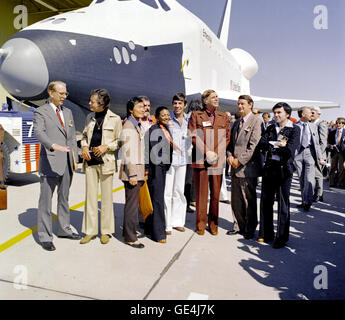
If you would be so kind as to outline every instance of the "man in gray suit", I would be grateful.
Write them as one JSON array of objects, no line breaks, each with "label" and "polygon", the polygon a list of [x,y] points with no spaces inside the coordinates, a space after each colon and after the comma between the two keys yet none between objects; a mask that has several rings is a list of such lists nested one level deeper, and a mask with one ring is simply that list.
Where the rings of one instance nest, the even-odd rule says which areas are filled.
[{"label": "man in gray suit", "polygon": [[311,118],[311,107],[303,107],[298,110],[298,115],[300,119],[296,124],[300,127],[301,132],[300,139],[300,146],[297,148],[295,156],[294,163],[296,169],[299,177],[301,190],[302,203],[296,207],[305,209],[303,210],[308,212],[312,204],[315,184],[315,166],[321,171],[321,162],[323,162],[319,142],[319,137],[316,125],[310,122]]},{"label": "man in gray suit", "polygon": [[60,81],[53,81],[48,86],[49,102],[36,109],[34,113],[34,127],[35,137],[40,141],[41,145],[39,164],[40,182],[40,193],[38,209],[38,234],[42,247],[46,250],[51,251],[56,250],[53,241],[51,212],[52,206],[52,198],[54,191],[57,185],[58,199],[57,209],[58,217],[57,233],[58,237],[76,240],[81,239],[81,236],[72,232],[70,225],[70,216],[68,200],[69,194],[69,190],[72,180],[73,172],[76,168],[76,164],[75,160],[77,147],[76,142],[74,121],[71,111],[62,105],[68,94],[66,90],[66,84]]},{"label": "man in gray suit", "polygon": [[242,117],[236,121],[232,127],[229,144],[227,161],[231,167],[231,205],[235,216],[233,229],[227,232],[228,235],[233,235],[238,233],[243,234],[245,239],[249,239],[253,238],[258,223],[257,214],[257,200],[256,194],[257,178],[261,175],[262,163],[260,156],[259,150],[256,148],[261,138],[261,119],[252,113],[253,101],[251,97],[247,95],[241,95],[238,100],[238,109]]},{"label": "man in gray suit", "polygon": [[[321,151],[322,157],[324,159],[326,159],[327,138],[328,136],[328,127],[325,121],[320,119],[321,111],[318,106],[311,107],[311,122],[315,124],[317,128],[317,130],[319,137],[319,143]],[[323,176],[322,172],[323,166],[322,168],[316,167],[315,174],[315,188],[313,197],[313,201],[316,202],[320,201],[323,202]]]}]

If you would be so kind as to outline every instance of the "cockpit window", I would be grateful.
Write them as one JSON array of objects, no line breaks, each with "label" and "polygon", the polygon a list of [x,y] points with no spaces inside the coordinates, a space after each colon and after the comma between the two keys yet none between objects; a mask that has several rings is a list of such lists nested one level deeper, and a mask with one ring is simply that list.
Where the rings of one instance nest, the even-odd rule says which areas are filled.
[{"label": "cockpit window", "polygon": [[96,4],[104,2],[106,0],[97,0],[96,3]]},{"label": "cockpit window", "polygon": [[139,0],[142,2],[146,4],[147,5],[148,5],[153,8],[158,9],[158,6],[155,0]]},{"label": "cockpit window", "polygon": [[59,24],[64,22],[68,19],[64,18],[60,18],[55,20],[51,23],[55,24]]},{"label": "cockpit window", "polygon": [[167,11],[171,10],[169,6],[168,6],[164,0],[158,0],[160,4],[165,11]]}]

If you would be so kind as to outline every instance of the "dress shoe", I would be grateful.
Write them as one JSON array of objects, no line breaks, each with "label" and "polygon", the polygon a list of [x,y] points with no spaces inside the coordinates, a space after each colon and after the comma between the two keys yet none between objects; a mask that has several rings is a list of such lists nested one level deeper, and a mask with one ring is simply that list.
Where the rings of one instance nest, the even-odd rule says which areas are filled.
[{"label": "dress shoe", "polygon": [[144,244],[143,244],[139,242],[125,242],[126,244],[134,248],[138,248],[140,249],[145,247]]},{"label": "dress shoe", "polygon": [[166,235],[171,235],[172,233],[172,231],[166,231]]},{"label": "dress shoe", "polygon": [[316,195],[317,196],[313,196],[313,202],[318,202],[320,199],[320,197]]},{"label": "dress shoe", "polygon": [[278,238],[277,237],[274,241],[273,245],[272,246],[273,248],[278,249],[284,247],[286,244],[286,242]]},{"label": "dress shoe", "polygon": [[56,249],[52,242],[41,242],[41,244],[42,248],[48,251],[52,251],[56,250]]},{"label": "dress shoe", "polygon": [[62,236],[58,236],[58,238],[64,238],[74,240],[80,240],[82,238],[79,234],[73,233],[71,234]]},{"label": "dress shoe", "polygon": [[210,230],[211,235],[215,235],[214,236],[218,235],[218,231],[212,230]]},{"label": "dress shoe", "polygon": [[226,232],[226,235],[233,235],[240,234],[240,232],[235,230],[230,230]]},{"label": "dress shoe", "polygon": [[199,235],[204,235],[205,231],[206,230],[196,230],[196,233]]},{"label": "dress shoe", "polygon": [[295,207],[300,208],[304,208],[305,204],[303,203],[299,204]]},{"label": "dress shoe", "polygon": [[322,194],[319,198],[319,202],[324,202],[323,196]]},{"label": "dress shoe", "polygon": [[220,200],[220,202],[227,204],[231,204],[230,200]]},{"label": "dress shoe", "polygon": [[273,241],[273,238],[266,238],[260,237],[256,240],[260,243],[265,243],[263,242],[267,243]]},{"label": "dress shoe", "polygon": [[107,244],[109,242],[110,236],[107,234],[103,234],[105,235],[101,235],[100,242],[103,244]]},{"label": "dress shoe", "polygon": [[185,228],[183,227],[173,227],[173,229],[174,229],[181,232],[185,232]]},{"label": "dress shoe", "polygon": [[166,243],[167,242],[166,239],[160,239],[162,240],[157,240],[158,243]]},{"label": "dress shoe", "polygon": [[255,236],[252,234],[244,234],[244,239],[247,239],[248,240],[253,238]]},{"label": "dress shoe", "polygon": [[86,244],[90,242],[92,240],[96,238],[96,235],[86,235],[85,237],[81,239],[80,244]]},{"label": "dress shoe", "polygon": [[193,208],[189,206],[187,208],[187,212],[190,213],[195,212],[195,208]]},{"label": "dress shoe", "polygon": [[234,236],[236,234],[240,234],[240,232],[235,230],[229,230],[229,232],[228,230],[226,234],[229,236]]},{"label": "dress shoe", "polygon": [[190,205],[196,207],[196,202],[192,201],[191,203],[190,201]]},{"label": "dress shoe", "polygon": [[310,204],[305,204],[303,209],[305,210],[303,211],[309,211],[311,206]]},{"label": "dress shoe", "polygon": [[143,238],[146,236],[142,233],[137,231],[136,234],[137,238]]}]

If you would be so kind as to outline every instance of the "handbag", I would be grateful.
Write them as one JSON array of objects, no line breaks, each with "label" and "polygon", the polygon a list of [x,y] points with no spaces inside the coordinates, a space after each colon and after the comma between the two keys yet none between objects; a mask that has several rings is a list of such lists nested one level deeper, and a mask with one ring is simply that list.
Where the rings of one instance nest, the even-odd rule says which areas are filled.
[{"label": "handbag", "polygon": [[88,165],[88,166],[104,164],[102,157],[98,156],[100,157],[95,156],[94,152],[92,151],[88,152],[90,153],[91,158],[90,160],[86,160],[86,161]]},{"label": "handbag", "polygon": [[0,210],[6,210],[7,208],[7,190],[5,185],[0,185]]},{"label": "handbag", "polygon": [[139,205],[142,216],[144,220],[151,214],[153,213],[153,208],[151,199],[148,187],[146,180],[143,185],[140,187],[139,196]]}]

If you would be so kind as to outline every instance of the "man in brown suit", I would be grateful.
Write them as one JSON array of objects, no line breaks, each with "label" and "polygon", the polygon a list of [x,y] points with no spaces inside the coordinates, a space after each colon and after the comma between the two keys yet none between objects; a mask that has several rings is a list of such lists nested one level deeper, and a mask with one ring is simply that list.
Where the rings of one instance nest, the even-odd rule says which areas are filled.
[{"label": "man in brown suit", "polygon": [[228,231],[227,235],[233,235],[238,233],[243,234],[246,239],[252,239],[258,222],[257,215],[257,203],[256,194],[257,178],[261,173],[261,164],[260,153],[256,149],[261,137],[261,119],[252,113],[253,101],[251,97],[247,95],[241,95],[238,100],[238,109],[242,117],[236,121],[232,127],[231,138],[228,150],[228,155],[227,162],[232,166],[231,171],[231,204],[235,217],[233,230]]},{"label": "man in brown suit", "polygon": [[223,112],[217,110],[219,106],[218,95],[214,90],[206,90],[202,96],[203,110],[193,111],[189,123],[189,128],[192,139],[193,146],[192,157],[192,165],[194,172],[194,178],[196,201],[196,231],[199,235],[203,235],[206,227],[207,217],[208,185],[210,189],[210,203],[208,219],[209,232],[213,235],[217,235],[218,231],[219,197],[222,179],[222,173],[225,160],[227,146],[230,140],[230,127],[227,115]]}]

